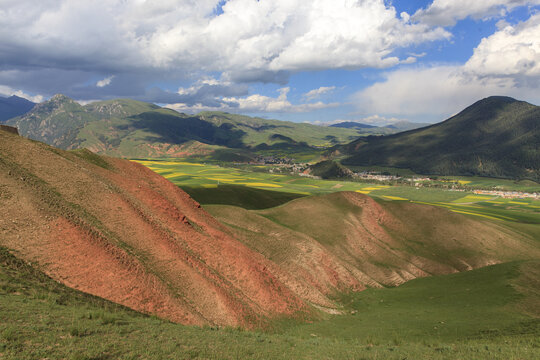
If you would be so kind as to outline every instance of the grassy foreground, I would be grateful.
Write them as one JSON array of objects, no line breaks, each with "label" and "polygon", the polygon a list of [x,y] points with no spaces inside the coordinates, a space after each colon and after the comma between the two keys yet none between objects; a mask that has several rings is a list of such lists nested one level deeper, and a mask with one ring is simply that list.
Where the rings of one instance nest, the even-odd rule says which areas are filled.
[{"label": "grassy foreground", "polygon": [[540,356],[540,328],[538,319],[523,314],[534,307],[535,296],[516,291],[522,287],[530,289],[534,280],[523,275],[528,268],[538,269],[538,263],[509,263],[460,274],[415,280],[397,288],[372,290],[344,297],[347,315],[330,316],[325,320],[311,324],[276,322],[274,328],[263,331],[247,331],[229,328],[198,328],[179,325],[137,313],[104,300],[64,287],[11,255],[4,248],[0,250],[0,359],[165,359],[354,359],[534,359]]}]

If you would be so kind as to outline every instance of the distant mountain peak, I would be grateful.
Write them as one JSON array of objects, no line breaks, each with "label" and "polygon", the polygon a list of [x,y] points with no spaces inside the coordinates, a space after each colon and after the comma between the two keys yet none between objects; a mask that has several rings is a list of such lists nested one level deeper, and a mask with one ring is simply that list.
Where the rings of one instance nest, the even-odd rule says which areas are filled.
[{"label": "distant mountain peak", "polygon": [[346,121],[342,122],[330,125],[330,127],[350,128],[363,129],[374,128],[378,127],[377,126],[365,124],[363,123],[352,121]]},{"label": "distant mountain peak", "polygon": [[466,108],[462,111],[468,111],[466,110],[481,108],[479,107],[495,108],[515,103],[526,103],[507,96],[490,96],[479,100]]},{"label": "distant mountain peak", "polygon": [[11,118],[19,116],[24,114],[31,110],[36,104],[24,98],[14,95],[6,98],[0,96],[0,123]]},{"label": "distant mountain peak", "polygon": [[21,100],[30,101],[22,97],[20,97],[16,95],[12,95],[8,97],[8,99],[15,100]]},{"label": "distant mountain peak", "polygon": [[74,101],[74,100],[67,96],[62,94],[56,94],[52,97],[51,97],[49,101],[59,102],[62,101]]},{"label": "distant mountain peak", "polygon": [[130,99],[114,99],[110,100],[100,101],[93,102],[84,106],[87,111],[101,118],[109,116],[130,116],[153,110],[159,109],[160,107],[154,104],[144,102]]},{"label": "distant mountain peak", "polygon": [[517,102],[520,100],[517,100],[511,97],[505,96],[489,96],[477,102],[490,101],[496,101],[513,102]]}]

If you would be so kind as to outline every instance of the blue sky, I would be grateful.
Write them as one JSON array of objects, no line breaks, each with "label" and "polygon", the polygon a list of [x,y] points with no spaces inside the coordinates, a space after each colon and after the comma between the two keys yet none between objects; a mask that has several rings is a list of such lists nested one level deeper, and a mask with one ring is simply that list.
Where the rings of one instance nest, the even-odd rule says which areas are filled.
[{"label": "blue sky", "polygon": [[56,93],[63,93],[83,103],[97,100],[124,97],[166,105],[179,111],[193,113],[204,110],[218,110],[286,120],[328,123],[347,120],[383,125],[397,121],[436,122],[443,120],[483,97],[503,94],[540,105],[540,0],[408,0],[318,0],[309,2],[297,0],[170,0],[156,1],[134,0],[99,0],[88,2],[62,0],[22,1],[4,3],[0,11],[0,95],[19,95],[35,101],[45,100]]}]

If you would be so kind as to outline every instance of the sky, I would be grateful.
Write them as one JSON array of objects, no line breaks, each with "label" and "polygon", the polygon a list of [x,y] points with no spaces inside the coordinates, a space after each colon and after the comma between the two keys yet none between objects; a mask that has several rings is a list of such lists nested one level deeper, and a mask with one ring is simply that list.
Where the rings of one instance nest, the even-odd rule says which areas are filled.
[{"label": "sky", "polygon": [[300,122],[325,123],[352,121],[381,125],[403,120],[415,122],[439,122],[455,114],[476,101],[491,95],[505,95],[540,105],[540,0],[227,0],[0,0],[0,96],[18,95],[39,103],[60,92],[82,103],[115,98],[128,98],[155,103],[186,113],[214,110]]}]

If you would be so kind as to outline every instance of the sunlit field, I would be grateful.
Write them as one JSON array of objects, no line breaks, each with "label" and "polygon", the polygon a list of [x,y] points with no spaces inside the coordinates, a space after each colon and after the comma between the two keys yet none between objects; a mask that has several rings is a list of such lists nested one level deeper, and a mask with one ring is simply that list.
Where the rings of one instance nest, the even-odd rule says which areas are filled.
[{"label": "sunlit field", "polygon": [[[306,196],[341,191],[353,191],[371,196],[382,201],[406,201],[443,207],[460,214],[498,221],[507,221],[519,223],[540,224],[540,201],[529,199],[507,199],[497,196],[475,194],[471,191],[454,191],[437,188],[406,186],[394,186],[361,182],[313,179],[308,177],[295,175],[275,174],[267,172],[271,167],[257,166],[241,169],[208,164],[169,160],[146,159],[135,161],[147,167],[181,187],[188,188],[214,189],[228,185],[232,185]],[[479,179],[459,177],[460,184],[479,183]],[[498,179],[484,179],[481,181],[497,184]],[[204,204],[212,204],[211,199],[205,198]]]}]

